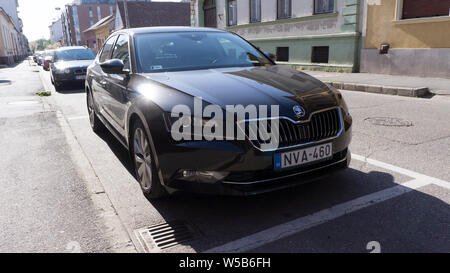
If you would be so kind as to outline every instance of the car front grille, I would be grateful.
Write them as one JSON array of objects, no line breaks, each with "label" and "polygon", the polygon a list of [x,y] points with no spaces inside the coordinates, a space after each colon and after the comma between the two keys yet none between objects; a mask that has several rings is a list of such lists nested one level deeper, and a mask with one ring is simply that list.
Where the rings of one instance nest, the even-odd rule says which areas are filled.
[{"label": "car front grille", "polygon": [[85,75],[87,73],[87,69],[85,68],[81,69],[75,69],[74,72],[75,75]]},{"label": "car front grille", "polygon": [[[340,133],[342,126],[340,112],[338,108],[333,109],[313,114],[309,122],[296,123],[288,119],[280,118],[279,121],[279,143],[278,148],[284,148],[319,141],[325,139],[336,137]],[[251,140],[253,145],[258,148],[263,144],[268,142],[261,139],[259,135],[257,140]],[[267,121],[267,129],[272,130],[271,121]],[[249,127],[249,123],[246,123],[246,133],[250,132]]]}]

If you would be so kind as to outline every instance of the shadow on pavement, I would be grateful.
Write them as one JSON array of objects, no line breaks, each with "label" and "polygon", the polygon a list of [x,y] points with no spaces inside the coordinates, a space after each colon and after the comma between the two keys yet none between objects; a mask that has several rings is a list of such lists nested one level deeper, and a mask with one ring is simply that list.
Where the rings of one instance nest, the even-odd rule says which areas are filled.
[{"label": "shadow on pavement", "polygon": [[[364,172],[350,168],[318,181],[288,189],[256,196],[238,197],[207,195],[185,192],[177,192],[164,199],[148,201],[167,222],[181,220],[192,224],[201,231],[202,237],[194,241],[183,243],[199,253],[215,247],[296,219],[301,218],[372,193],[400,185],[391,173],[380,171]],[[324,233],[315,233],[306,239],[290,242],[291,246],[278,245],[268,252],[366,252],[365,245],[369,237],[385,241],[384,246],[386,251],[400,252],[409,250],[418,252],[448,249],[450,234],[448,227],[449,204],[431,195],[418,191],[412,191],[406,194],[318,225],[299,233],[300,235],[341,219],[350,219],[341,224],[341,229],[332,231],[332,226],[328,228],[341,242],[354,242],[347,248],[326,241],[331,237]],[[107,131],[98,135],[103,139],[130,174],[134,175],[133,166],[127,150]],[[414,206],[422,208],[419,214],[410,208],[388,205],[410,194],[414,195]],[[362,217],[350,217],[354,215],[362,215],[373,207],[378,209],[369,219]],[[418,242],[415,248],[406,248],[420,238],[425,241]],[[379,231],[384,222],[389,224],[384,233]],[[359,230],[352,229],[353,226],[360,226]],[[427,241],[435,243],[428,245]],[[259,251],[265,251],[263,246]],[[426,227],[427,231],[420,231]],[[300,177],[290,179],[302,179]]]}]

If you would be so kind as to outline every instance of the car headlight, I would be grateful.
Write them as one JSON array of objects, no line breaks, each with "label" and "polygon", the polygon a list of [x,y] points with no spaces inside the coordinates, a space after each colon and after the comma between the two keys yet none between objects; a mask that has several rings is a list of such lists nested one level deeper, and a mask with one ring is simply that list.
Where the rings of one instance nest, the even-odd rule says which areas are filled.
[{"label": "car headlight", "polygon": [[55,71],[56,74],[67,74],[71,72],[72,71],[68,68],[60,68],[62,69],[56,68]]},{"label": "car headlight", "polygon": [[343,97],[341,92],[334,87],[327,84],[327,85],[329,88],[335,95],[338,102],[339,107],[342,109],[343,119],[344,127],[347,132],[352,125],[353,121],[353,119],[350,113],[347,105],[344,98]]},{"label": "car headlight", "polygon": [[349,115],[350,115],[349,110],[344,98],[343,97],[341,92],[334,87],[329,84],[326,84],[328,87],[335,95],[339,105],[343,110],[344,112],[344,116]]},{"label": "car headlight", "polygon": [[[165,113],[164,118],[168,132],[172,132],[189,131],[191,132],[192,139],[194,139],[194,136],[203,136],[204,132],[211,132],[214,134],[220,128],[224,126],[222,122],[214,119],[194,117],[192,116],[178,116],[171,113]],[[202,133],[199,135],[198,132]],[[223,132],[220,133],[223,135]]]}]

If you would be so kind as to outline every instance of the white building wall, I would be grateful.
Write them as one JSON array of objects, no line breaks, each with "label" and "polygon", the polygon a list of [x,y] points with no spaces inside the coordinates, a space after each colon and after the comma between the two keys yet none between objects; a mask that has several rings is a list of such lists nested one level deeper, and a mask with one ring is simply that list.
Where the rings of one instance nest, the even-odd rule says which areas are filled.
[{"label": "white building wall", "polygon": [[51,38],[52,42],[56,42],[55,43],[63,39],[63,29],[61,19],[58,20],[52,23],[51,27],[50,25]]},{"label": "white building wall", "polygon": [[277,18],[277,12],[276,14],[277,8],[277,0],[262,0],[261,7],[261,22],[275,21]]},{"label": "white building wall", "polygon": [[[249,23],[249,0],[238,0],[238,9],[238,25],[248,25],[248,28],[240,28],[232,31],[234,31],[248,39],[254,39],[275,38],[299,36],[331,34],[342,33],[341,27],[344,23],[344,17],[340,16],[345,0],[335,0],[335,9],[338,14],[334,17],[319,19],[314,20],[314,0],[292,0],[292,19],[299,19],[294,22],[290,22],[281,24],[275,24],[264,26],[256,26]],[[261,15],[261,22],[277,22],[277,0],[262,0]],[[217,0],[218,10],[218,14],[223,11],[219,11],[219,6],[226,6],[226,0]],[[226,28],[226,19],[220,25],[218,21],[218,27],[223,29]],[[301,18],[308,19],[302,22]]]},{"label": "white building wall", "polygon": [[0,7],[7,12],[14,22],[17,29],[20,30],[20,23],[18,15],[17,6],[18,8],[18,0],[0,0]]}]

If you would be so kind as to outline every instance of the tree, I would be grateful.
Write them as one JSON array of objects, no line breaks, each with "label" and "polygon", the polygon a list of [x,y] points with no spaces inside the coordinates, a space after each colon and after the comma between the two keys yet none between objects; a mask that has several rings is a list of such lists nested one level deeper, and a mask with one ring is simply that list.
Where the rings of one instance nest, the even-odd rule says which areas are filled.
[{"label": "tree", "polygon": [[38,51],[42,51],[46,49],[52,48],[56,48],[50,40],[43,39],[39,39],[39,40],[34,41],[30,43],[30,49],[34,52]]}]

